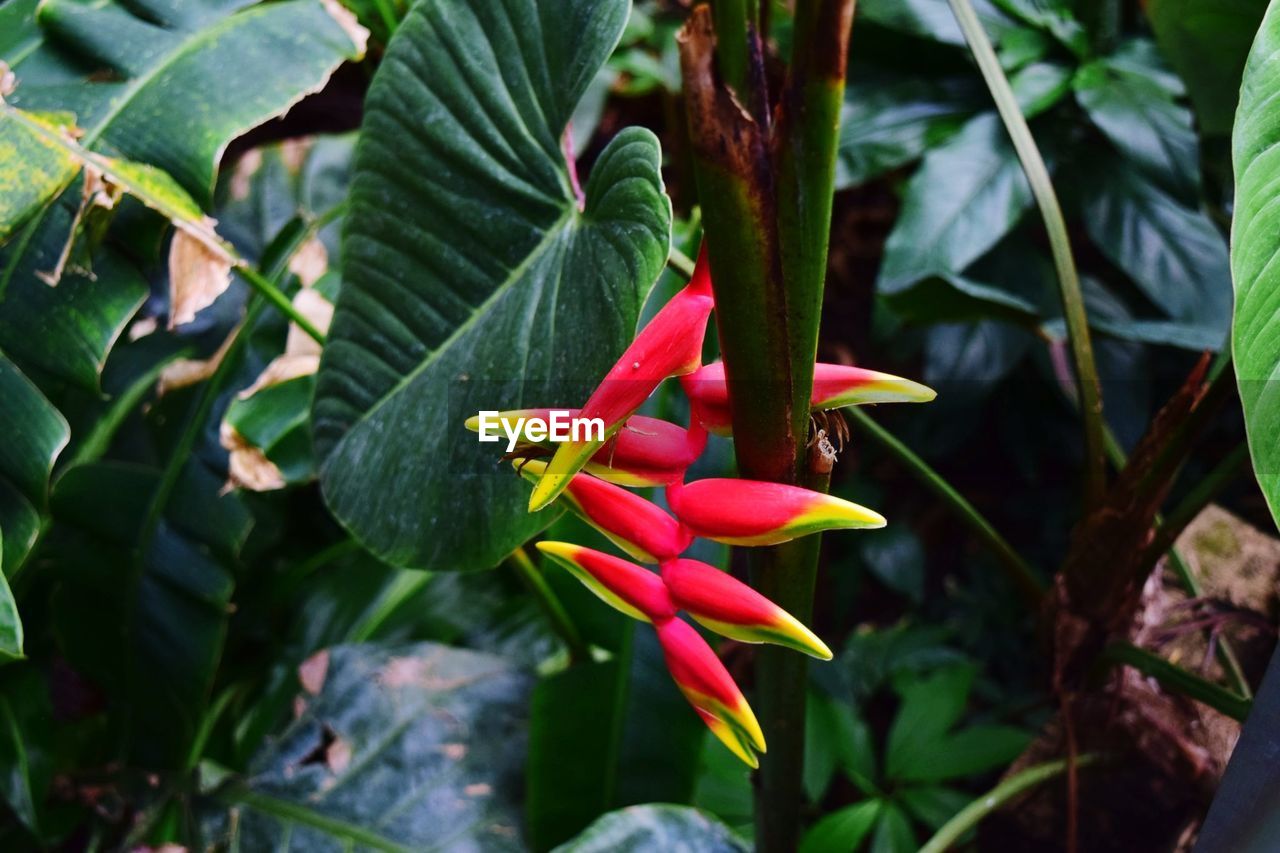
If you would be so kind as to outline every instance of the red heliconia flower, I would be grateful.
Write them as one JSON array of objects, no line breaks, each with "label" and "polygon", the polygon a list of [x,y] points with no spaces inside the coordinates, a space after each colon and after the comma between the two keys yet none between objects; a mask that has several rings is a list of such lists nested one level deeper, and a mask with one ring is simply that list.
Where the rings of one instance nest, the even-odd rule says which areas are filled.
[{"label": "red heliconia flower", "polygon": [[755,752],[764,752],[766,747],[762,731],[744,696],[714,652],[694,628],[676,617],[663,623],[654,623],[667,666],[678,687],[711,730],[732,752],[753,768],[759,766]]},{"label": "red heliconia flower", "polygon": [[[614,484],[637,488],[663,486],[682,480],[687,469],[705,449],[707,431],[696,424],[688,430],[665,420],[633,414],[623,424],[588,461],[582,470]],[[580,409],[531,408],[498,412],[495,419],[503,425],[504,435],[515,434],[517,444],[554,448],[557,442],[544,438],[534,440],[520,428],[534,419],[549,423],[552,412],[557,412],[570,419],[580,417]],[[466,420],[466,428],[479,432],[481,418],[477,415]]]},{"label": "red heliconia flower", "polygon": [[571,543],[544,541],[537,544],[538,549],[575,576],[604,601],[629,616],[644,621],[663,622],[674,618],[676,610],[664,582],[657,574],[619,558]]},{"label": "red heliconia flower", "polygon": [[[920,383],[888,374],[846,365],[816,363],[814,371],[814,383],[810,406],[812,412],[854,405],[899,402],[926,402],[936,398],[936,392]],[[718,435],[727,435],[732,431],[728,389],[723,362],[715,362],[681,377],[682,386],[691,402],[695,417],[707,430]]]},{"label": "red heliconia flower", "polygon": [[[676,557],[689,546],[692,536],[679,522],[658,506],[625,489],[586,474],[575,474],[563,494],[573,511],[603,533],[622,549],[640,561],[653,563]],[[546,463],[539,460],[516,459],[512,462],[524,476],[533,479],[544,474]]]},{"label": "red heliconia flower", "polygon": [[770,643],[785,646],[823,660],[831,660],[832,652],[819,638],[790,614],[749,586],[708,564],[696,560],[683,558],[662,563],[661,575],[676,606],[686,611],[705,627],[726,637],[748,643]]},{"label": "red heliconia flower", "polygon": [[536,511],[546,506],[567,486],[570,479],[644,402],[665,378],[693,372],[700,366],[703,340],[708,318],[713,306],[709,268],[704,253],[700,255],[691,281],[658,312],[639,334],[581,409],[580,418],[601,419],[605,425],[605,439],[564,442],[560,445],[530,497],[529,511]]},{"label": "red heliconia flower", "polygon": [[668,503],[682,525],[695,535],[734,545],[774,545],[805,535],[832,529],[879,528],[886,524],[885,519],[874,511],[834,496],[794,486],[769,482],[732,479],[705,479],[683,485],[677,484],[667,488]]}]

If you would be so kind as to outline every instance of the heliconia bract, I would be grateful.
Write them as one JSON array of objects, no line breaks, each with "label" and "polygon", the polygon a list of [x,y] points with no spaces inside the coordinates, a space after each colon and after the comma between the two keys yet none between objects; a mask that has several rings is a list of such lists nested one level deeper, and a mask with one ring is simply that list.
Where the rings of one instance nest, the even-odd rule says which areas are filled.
[{"label": "heliconia bract", "polygon": [[599,448],[648,397],[665,378],[695,371],[700,366],[703,340],[708,318],[713,305],[709,269],[704,255],[700,257],[691,281],[664,306],[642,330],[581,409],[580,418],[600,418],[605,424],[605,439],[570,441],[559,446],[530,497],[529,511],[537,511],[552,501]]},{"label": "heliconia bract", "polygon": [[[564,494],[574,512],[602,532],[623,550],[642,562],[655,562],[676,557],[688,547],[692,536],[676,519],[654,504],[627,490],[581,472],[573,476]],[[527,478],[533,479],[543,473],[547,463],[537,460],[516,459],[512,462]]]},{"label": "heliconia bract", "polygon": [[[754,768],[766,746],[761,728],[740,689],[701,634],[677,615],[682,610],[708,630],[741,642],[778,644],[823,660],[833,656],[826,644],[796,618],[749,586],[713,566],[682,556],[696,536],[734,545],[771,545],[823,530],[882,527],[886,520],[874,511],[824,493],[779,483],[716,478],[685,482],[688,470],[705,450],[708,432],[731,433],[730,396],[723,363],[700,366],[703,340],[713,298],[705,249],[700,255],[690,282],[650,321],[580,410],[543,408],[496,412],[518,471],[535,484],[528,505],[533,512],[562,496],[570,508],[635,559],[658,564],[658,572],[599,551],[566,542],[542,542],[536,547],[617,610],[654,626],[673,680],[707,726],[739,758]],[[933,390],[907,379],[854,367],[816,364],[811,410],[881,402],[922,402],[934,398]],[[691,404],[689,428],[634,413],[664,379],[678,375]],[[553,410],[569,418],[598,418],[606,425],[602,439],[559,441],[524,433],[521,418],[550,421]],[[622,487],[663,487],[671,513]],[[479,430],[479,416],[467,420],[467,428]]]},{"label": "heliconia bract", "polygon": [[764,752],[766,748],[763,734],[753,712],[739,689],[712,649],[690,625],[676,618],[656,626],[667,667],[678,687],[718,738],[745,762],[754,767],[759,765],[754,752]]},{"label": "heliconia bract", "polygon": [[831,650],[815,635],[794,617],[749,586],[708,564],[692,559],[677,559],[662,564],[661,575],[676,606],[687,612],[702,625],[721,635],[744,642],[782,645],[823,660],[832,659]]},{"label": "heliconia bract", "polygon": [[667,490],[668,501],[678,520],[695,535],[734,545],[767,545],[778,544],[804,535],[827,530],[883,527],[887,521],[876,512],[828,494],[779,483],[731,479],[705,479],[686,484],[669,486]]},{"label": "heliconia bract", "polygon": [[[846,365],[816,363],[814,370],[814,382],[810,405],[811,411],[835,409],[853,405],[904,402],[928,402],[936,397],[936,392],[921,383],[884,373]],[[681,377],[682,388],[690,399],[696,420],[710,432],[719,435],[731,434],[731,417],[728,386],[723,362],[714,362]]]},{"label": "heliconia bract", "polygon": [[[594,454],[585,464],[583,471],[615,484],[631,487],[665,486],[682,479],[687,468],[704,451],[707,431],[696,425],[687,429],[661,419],[633,414]],[[504,428],[517,436],[516,441],[521,446],[554,447],[555,443],[548,439],[533,441],[522,429],[533,419],[549,422],[552,412],[562,413],[566,419],[580,417],[580,409],[531,408],[497,412],[496,419]],[[478,415],[467,419],[466,426],[469,430],[480,431],[480,419]]]},{"label": "heliconia bract", "polygon": [[675,608],[664,582],[659,575],[621,559],[598,551],[569,543],[544,541],[537,544],[539,550],[567,569],[603,600],[629,616],[645,621],[663,621],[674,617]]}]

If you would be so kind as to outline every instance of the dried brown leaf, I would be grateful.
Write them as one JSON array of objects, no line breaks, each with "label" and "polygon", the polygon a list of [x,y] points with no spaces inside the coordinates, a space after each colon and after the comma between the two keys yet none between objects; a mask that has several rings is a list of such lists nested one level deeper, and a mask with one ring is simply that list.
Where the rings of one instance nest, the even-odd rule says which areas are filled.
[{"label": "dried brown leaf", "polygon": [[[199,311],[213,303],[229,287],[232,260],[225,250],[189,230],[179,227],[172,240],[169,257],[170,299],[170,328],[191,322]],[[216,222],[206,217],[204,223],[211,231]]]},{"label": "dried brown leaf", "polygon": [[325,9],[351,39],[357,50],[358,57],[362,57],[367,49],[367,45],[370,34],[368,30],[359,24],[356,15],[336,0],[320,0]]},{"label": "dried brown leaf", "polygon": [[303,243],[290,259],[288,266],[289,271],[298,276],[304,288],[310,288],[329,270],[329,260],[327,250],[322,241],[314,236]]},{"label": "dried brown leaf", "polygon": [[246,441],[243,436],[224,420],[220,428],[220,444],[230,452],[227,489],[238,487],[256,491],[268,491],[282,488],[287,484],[278,467],[268,459],[263,451]]}]

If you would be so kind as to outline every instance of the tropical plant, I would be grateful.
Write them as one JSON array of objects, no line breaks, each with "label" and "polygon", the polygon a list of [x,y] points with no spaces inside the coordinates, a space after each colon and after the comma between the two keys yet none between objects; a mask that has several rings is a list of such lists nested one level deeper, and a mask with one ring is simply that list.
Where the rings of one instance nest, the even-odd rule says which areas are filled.
[{"label": "tropical plant", "polygon": [[[1202,850],[1273,849],[1277,676],[1262,680],[1274,647],[1280,501],[1276,210],[1280,12],[1260,0],[881,0],[610,0],[0,0],[0,716],[0,846],[7,849],[708,850],[1182,849],[1197,831]],[[540,428],[562,413],[601,430],[559,439]]]}]

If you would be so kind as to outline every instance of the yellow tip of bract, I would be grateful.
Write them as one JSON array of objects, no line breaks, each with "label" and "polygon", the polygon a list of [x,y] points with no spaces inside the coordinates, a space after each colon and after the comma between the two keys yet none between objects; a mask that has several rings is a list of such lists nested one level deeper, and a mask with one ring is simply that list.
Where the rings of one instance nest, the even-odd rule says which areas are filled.
[{"label": "yellow tip of bract", "polygon": [[518,457],[511,460],[513,466],[521,475],[527,479],[534,480],[541,477],[545,471],[547,466],[546,462],[540,460],[523,457]]},{"label": "yellow tip of bract", "polygon": [[582,564],[582,554],[589,549],[569,543],[554,541],[543,541],[536,544],[537,549],[563,568],[568,571],[598,597],[606,603],[628,616],[641,621],[650,621],[649,616],[604,584]]},{"label": "yellow tip of bract", "polygon": [[825,661],[833,659],[832,650],[805,626],[789,614],[780,610],[773,624],[740,625],[714,619],[694,612],[689,612],[693,619],[706,628],[720,635],[740,642],[756,644],[766,643],[791,649]]},{"label": "yellow tip of bract", "polygon": [[753,769],[758,769],[759,765],[758,757],[752,748],[735,728],[712,716],[699,712],[713,734],[738,758]]},{"label": "yellow tip of bract", "polygon": [[772,626],[775,637],[772,642],[783,645],[809,655],[820,660],[829,661],[834,657],[829,647],[807,627],[786,611],[781,611],[778,616],[776,625]]},{"label": "yellow tip of bract", "polygon": [[535,512],[541,510],[555,500],[571,481],[574,475],[580,471],[603,442],[568,442],[559,445],[552,459],[545,466],[540,477],[531,494],[529,504],[529,512]]},{"label": "yellow tip of bract", "polygon": [[817,530],[840,529],[872,529],[885,527],[888,521],[875,511],[831,495],[823,495],[821,501],[815,506],[804,513],[798,526],[806,529]]},{"label": "yellow tip of bract", "polygon": [[906,379],[886,376],[885,379],[875,381],[863,389],[863,403],[891,402],[930,402],[936,398],[937,391],[921,383]]},{"label": "yellow tip of bract", "polygon": [[479,432],[480,428],[480,415],[475,415],[466,419],[465,424],[465,428],[473,432]]}]

